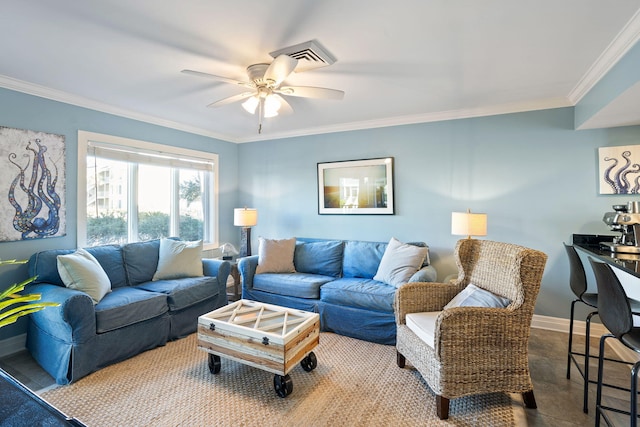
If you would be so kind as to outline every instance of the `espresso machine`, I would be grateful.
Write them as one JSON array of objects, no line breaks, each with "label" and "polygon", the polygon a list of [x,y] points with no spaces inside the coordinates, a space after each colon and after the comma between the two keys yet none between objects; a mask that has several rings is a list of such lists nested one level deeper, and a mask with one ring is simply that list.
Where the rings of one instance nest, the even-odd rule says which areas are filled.
[{"label": "espresso machine", "polygon": [[617,253],[640,254],[640,202],[636,201],[632,201],[625,205],[613,205],[614,212],[609,212],[605,213],[603,220],[613,231],[620,232],[622,235],[614,237],[613,242],[602,242],[601,246],[605,247],[612,251]]}]

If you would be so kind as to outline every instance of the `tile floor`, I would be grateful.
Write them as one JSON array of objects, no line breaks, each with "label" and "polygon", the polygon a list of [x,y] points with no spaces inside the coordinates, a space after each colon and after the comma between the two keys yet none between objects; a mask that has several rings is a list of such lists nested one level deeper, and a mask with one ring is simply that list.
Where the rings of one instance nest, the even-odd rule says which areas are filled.
[{"label": "tile floor", "polygon": [[[537,427],[541,426],[558,427],[581,426],[593,426],[595,418],[595,400],[596,388],[595,384],[590,385],[589,415],[582,412],[582,380],[578,371],[573,367],[570,381],[566,379],[566,356],[567,334],[533,328],[530,343],[530,367],[538,410],[523,409],[526,420],[520,420],[519,424]],[[53,379],[39,367],[26,351],[0,359],[0,366],[32,390],[38,391],[55,385]],[[605,368],[607,382],[625,386],[629,383],[629,370],[625,365],[610,363]],[[609,405],[627,408],[629,400],[628,393],[611,390],[605,390],[605,396]],[[616,426],[629,425],[628,417],[618,415],[613,417]],[[597,370],[597,359],[591,364],[594,377]],[[577,336],[575,346],[581,346],[583,341]],[[595,354],[597,351],[597,340],[592,340]]]}]

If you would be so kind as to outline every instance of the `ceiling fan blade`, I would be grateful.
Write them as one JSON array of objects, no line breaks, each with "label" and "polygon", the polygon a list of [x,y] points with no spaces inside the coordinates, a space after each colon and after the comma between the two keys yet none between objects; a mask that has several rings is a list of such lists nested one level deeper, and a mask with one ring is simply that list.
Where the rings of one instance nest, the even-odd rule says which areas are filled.
[{"label": "ceiling fan blade", "polygon": [[300,97],[324,99],[329,99],[342,100],[344,96],[344,91],[319,87],[299,86],[284,86],[275,91],[276,92],[283,95]]},{"label": "ceiling fan blade", "polygon": [[291,114],[293,113],[293,109],[289,103],[282,97],[276,94],[272,95],[272,96],[276,97],[281,104],[279,111],[279,114]]},{"label": "ceiling fan blade", "polygon": [[282,55],[277,56],[274,61],[270,64],[266,71],[264,75],[264,80],[270,80],[274,82],[274,86],[278,86],[294,70],[297,64],[298,60],[287,55]]},{"label": "ceiling fan blade", "polygon": [[256,92],[245,92],[240,94],[225,98],[212,103],[208,105],[207,106],[207,107],[212,108],[218,107],[243,100],[252,96],[256,94]]},{"label": "ceiling fan blade", "polygon": [[225,77],[215,75],[207,73],[186,69],[181,71],[183,73],[195,76],[208,78],[231,84],[244,86],[246,87],[253,88],[254,86],[250,83],[237,80]]}]

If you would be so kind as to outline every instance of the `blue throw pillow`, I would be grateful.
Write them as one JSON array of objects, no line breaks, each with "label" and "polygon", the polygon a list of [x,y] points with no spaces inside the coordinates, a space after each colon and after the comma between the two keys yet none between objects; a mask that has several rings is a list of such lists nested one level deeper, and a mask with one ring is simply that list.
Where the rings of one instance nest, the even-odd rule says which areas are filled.
[{"label": "blue throw pillow", "polygon": [[505,308],[512,302],[508,299],[497,295],[471,284],[470,284],[451,300],[444,308],[445,309],[457,307],[482,307]]},{"label": "blue throw pillow", "polygon": [[294,259],[295,271],[303,273],[316,274],[334,277],[340,277],[342,271],[343,245],[343,241],[320,241],[316,242],[298,242],[295,248]]}]

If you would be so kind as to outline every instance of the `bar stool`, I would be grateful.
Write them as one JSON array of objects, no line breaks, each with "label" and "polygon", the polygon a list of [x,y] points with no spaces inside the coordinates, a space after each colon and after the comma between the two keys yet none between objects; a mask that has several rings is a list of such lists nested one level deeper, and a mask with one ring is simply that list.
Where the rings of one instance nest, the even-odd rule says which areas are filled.
[{"label": "bar stool", "polygon": [[[590,355],[590,334],[591,318],[598,313],[598,293],[587,293],[587,282],[584,267],[575,248],[571,245],[564,244],[565,249],[569,258],[570,272],[569,280],[570,286],[576,298],[571,304],[570,322],[567,361],[567,371],[566,378],[570,380],[571,362],[575,365],[584,380],[583,395],[583,412],[588,413],[588,387],[589,383],[597,383],[593,380],[589,380],[589,357],[598,358]],[[585,348],[583,353],[573,351],[573,331],[575,304],[579,302],[595,309],[587,315],[586,320]],[[584,368],[582,368],[576,356],[582,357],[584,361]]]},{"label": "bar stool", "polygon": [[[628,298],[617,277],[609,265],[590,259],[596,280],[599,298],[599,316],[603,324],[611,332],[602,336],[600,340],[596,402],[596,427],[600,425],[601,416],[610,427],[612,424],[605,410],[630,415],[630,426],[637,427],[637,389],[638,371],[640,367],[640,361],[635,363],[626,363],[633,366],[631,370],[631,381],[629,389],[602,383],[603,379],[605,343],[608,338],[615,338],[631,350],[640,353],[640,327],[633,327],[633,315],[639,313],[635,307],[639,307],[639,302]],[[602,405],[602,386],[630,392],[630,406],[629,411]]]}]

